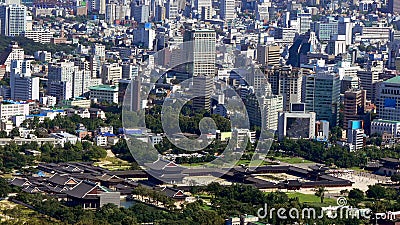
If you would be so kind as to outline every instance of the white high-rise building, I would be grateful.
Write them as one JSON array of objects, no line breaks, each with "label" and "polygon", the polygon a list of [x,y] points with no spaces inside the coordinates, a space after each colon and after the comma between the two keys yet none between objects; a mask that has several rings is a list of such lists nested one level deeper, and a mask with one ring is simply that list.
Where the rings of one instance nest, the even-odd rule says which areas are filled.
[{"label": "white high-rise building", "polygon": [[7,49],[0,54],[0,65],[5,65],[6,67],[6,72],[10,72],[10,67],[12,59],[13,60],[24,60],[24,52],[23,48],[19,47],[17,42],[12,42]]},{"label": "white high-rise building", "polygon": [[362,70],[357,71],[357,76],[358,76],[360,80],[360,84],[361,88],[367,91],[367,99],[370,100],[375,100],[375,95],[374,84],[378,82],[379,80],[379,74],[383,72],[383,61],[373,61],[368,63],[366,67]]},{"label": "white high-rise building", "polygon": [[97,56],[101,58],[105,58],[105,46],[100,44],[94,44],[92,47],[92,54]]},{"label": "white high-rise building", "polygon": [[310,30],[311,26],[312,18],[310,13],[298,13],[297,16],[298,32],[301,34],[303,34]]},{"label": "white high-rise building", "polygon": [[22,5],[18,5],[15,4],[11,5],[0,5],[0,17],[1,35],[10,36],[18,36],[25,32],[26,30],[27,22],[26,24],[27,11],[26,7]]},{"label": "white high-rise building", "polygon": [[212,1],[210,0],[195,0],[194,3],[194,7],[197,11],[199,14],[201,11],[202,7],[211,8],[212,8]]},{"label": "white high-rise building", "polygon": [[111,4],[106,4],[105,15],[105,19],[106,23],[111,24],[113,24],[116,18],[116,4],[114,3],[109,3]]},{"label": "white high-rise building", "polygon": [[276,132],[278,129],[278,124],[279,112],[283,112],[283,97],[279,95],[273,95],[271,92],[271,88],[270,84],[266,84],[265,90],[261,96],[257,97],[253,94],[249,94],[243,99],[249,116],[249,120],[251,125],[255,125],[260,127],[264,125],[263,129],[267,129]]},{"label": "white high-rise building", "polygon": [[116,85],[121,78],[122,80],[122,67],[120,66],[116,63],[112,64],[104,64],[102,68],[102,80],[103,84],[109,84]]},{"label": "white high-rise building", "polygon": [[232,20],[236,18],[235,7],[235,0],[222,0],[221,2],[220,11],[221,19],[225,20],[226,21]]},{"label": "white high-rise building", "polygon": [[362,149],[364,145],[364,136],[363,121],[359,121],[351,120],[352,121],[348,121],[347,140],[347,141],[350,145],[350,151],[356,151]]},{"label": "white high-rise building", "polygon": [[178,15],[178,1],[176,0],[168,0],[165,4],[166,13],[166,17],[167,19],[171,20],[175,19]]},{"label": "white high-rise building", "polygon": [[14,100],[39,100],[39,77],[31,77],[30,62],[25,60],[13,60],[11,64],[10,82],[11,94],[11,98]]},{"label": "white high-rise building", "polygon": [[256,18],[258,21],[262,21],[269,20],[269,7],[271,7],[271,3],[269,2],[261,2],[261,3],[256,5]]},{"label": "white high-rise building", "polygon": [[353,27],[353,25],[350,18],[341,18],[339,19],[338,28],[338,34],[341,35],[345,35],[345,41],[346,45],[348,45],[352,44],[353,35],[352,31]]}]

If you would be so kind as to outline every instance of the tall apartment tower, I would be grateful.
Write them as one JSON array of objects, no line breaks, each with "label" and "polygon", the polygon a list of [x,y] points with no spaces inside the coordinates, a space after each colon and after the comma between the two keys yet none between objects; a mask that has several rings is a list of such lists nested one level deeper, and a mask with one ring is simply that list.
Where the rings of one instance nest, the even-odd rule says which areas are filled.
[{"label": "tall apartment tower", "polygon": [[221,19],[225,20],[226,21],[230,21],[236,18],[235,7],[235,0],[222,0],[221,3],[220,9],[220,13]]},{"label": "tall apartment tower", "polygon": [[11,64],[10,82],[11,94],[11,98],[14,100],[39,100],[39,77],[31,77],[30,62],[25,60],[13,60]]},{"label": "tall apartment tower", "polygon": [[326,120],[330,123],[331,127],[337,126],[339,121],[340,92],[340,82],[338,74],[325,71],[321,71],[316,74],[311,74],[306,77],[305,86],[305,95],[304,99],[306,104],[306,111],[315,112],[317,116],[317,120]]},{"label": "tall apartment tower", "polygon": [[57,64],[53,64],[49,66],[48,79],[48,91],[50,95],[56,96],[58,101],[62,100],[66,100],[72,97],[78,97],[88,91],[88,88],[91,84],[91,75],[90,71],[80,70],[78,66],[75,66],[73,62],[62,62]]},{"label": "tall apartment tower", "polygon": [[22,34],[22,33],[26,31],[26,21],[27,11],[26,6],[13,4],[14,5],[0,5],[0,17],[1,35],[10,36],[18,36]]}]

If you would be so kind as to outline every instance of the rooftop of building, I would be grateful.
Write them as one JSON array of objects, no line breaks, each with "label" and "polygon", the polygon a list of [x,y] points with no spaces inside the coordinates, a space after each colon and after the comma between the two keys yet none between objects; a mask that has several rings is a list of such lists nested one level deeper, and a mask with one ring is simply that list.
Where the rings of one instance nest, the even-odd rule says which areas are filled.
[{"label": "rooftop of building", "polygon": [[393,83],[400,84],[400,76],[395,76],[397,77],[394,77],[385,81],[385,83]]},{"label": "rooftop of building", "polygon": [[378,122],[387,123],[396,124],[400,123],[400,121],[389,120],[377,119],[372,121],[374,122]]},{"label": "rooftop of building", "polygon": [[113,91],[117,92],[118,91],[118,87],[114,85],[99,85],[95,86],[89,87],[90,90],[101,91]]}]

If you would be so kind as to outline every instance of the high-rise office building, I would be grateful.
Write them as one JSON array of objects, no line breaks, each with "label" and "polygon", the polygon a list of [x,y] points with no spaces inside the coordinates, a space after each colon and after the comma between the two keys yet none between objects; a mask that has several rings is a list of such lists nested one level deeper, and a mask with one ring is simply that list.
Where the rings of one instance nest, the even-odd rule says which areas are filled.
[{"label": "high-rise office building", "polygon": [[381,83],[377,91],[377,109],[378,117],[383,120],[400,121],[400,77],[396,77],[392,78]]},{"label": "high-rise office building", "polygon": [[362,70],[357,71],[357,76],[359,77],[360,81],[360,85],[363,90],[366,90],[367,99],[370,100],[374,101],[375,99],[375,95],[374,84],[379,81],[379,75],[383,70],[383,61],[373,61],[368,63],[366,67]]},{"label": "high-rise office building", "polygon": [[343,127],[346,131],[348,128],[348,122],[351,120],[356,120],[360,119],[360,116],[365,113],[364,112],[366,101],[366,91],[364,90],[349,90],[345,92],[344,97],[344,110]]},{"label": "high-rise office building", "polygon": [[314,31],[319,41],[328,41],[330,40],[332,35],[334,35],[338,34],[338,22],[336,21],[329,21],[327,22],[314,22]]},{"label": "high-rise office building", "polygon": [[209,76],[214,77],[215,73],[216,51],[216,32],[212,30],[199,29],[197,30],[192,30],[185,33],[184,41],[193,41],[190,47],[193,48],[192,55],[193,63],[192,67],[192,71],[193,76],[205,75]]},{"label": "high-rise office building", "polygon": [[280,53],[281,49],[280,46],[266,45],[258,45],[257,48],[256,54],[258,63],[265,66],[278,66],[280,65],[281,51]]},{"label": "high-rise office building", "polygon": [[353,25],[351,21],[351,18],[345,18],[341,17],[340,19],[339,17],[338,30],[338,34],[341,35],[345,35],[346,45],[351,45],[352,43],[353,35],[352,30],[353,32]]},{"label": "high-rise office building", "polygon": [[278,114],[283,111],[283,97],[279,95],[273,95],[270,90],[270,86],[268,83],[266,89],[258,98],[255,94],[250,94],[246,96],[243,100],[247,110],[249,118],[250,124],[261,127],[264,125],[263,129],[267,129],[276,132],[278,129]]},{"label": "high-rise office building", "polygon": [[141,82],[140,77],[137,76],[133,78],[125,79],[121,80],[119,84],[118,85],[118,102],[124,102],[124,108],[129,111],[133,111],[137,112],[141,110],[142,108],[142,104],[145,104],[141,97]]},{"label": "high-rise office building", "polygon": [[195,97],[193,100],[193,109],[198,111],[203,110],[210,111],[211,107],[211,97],[213,93],[213,76],[207,75],[200,75],[193,77],[193,93]]},{"label": "high-rise office building", "polygon": [[108,3],[110,4],[106,4],[105,15],[105,22],[109,24],[113,24],[116,19],[116,6],[118,6],[114,3]]},{"label": "high-rise office building", "polygon": [[232,20],[236,18],[235,7],[235,0],[222,0],[221,2],[220,11],[221,19],[228,21]]},{"label": "high-rise office building", "polygon": [[309,13],[298,13],[297,16],[298,31],[300,34],[304,34],[310,30],[311,26],[312,19],[311,18],[311,14]]},{"label": "high-rise office building", "polygon": [[280,67],[274,68],[266,72],[268,81],[271,85],[271,90],[273,94],[283,96],[283,100],[284,110],[288,111],[291,103],[300,103],[302,100],[302,94],[303,74],[301,70],[296,68],[292,68],[291,66],[284,66]]},{"label": "high-rise office building", "polygon": [[[298,103],[293,105],[288,113],[287,111],[279,113],[278,130],[278,137],[280,141],[285,137],[297,139],[301,139],[303,138],[310,139],[316,137],[316,114],[313,112],[305,112],[304,103]],[[327,122],[325,124],[329,125]]]},{"label": "high-rise office building", "polygon": [[132,2],[131,5],[131,17],[136,21],[139,23],[145,23],[149,21],[150,11],[149,5],[137,4],[135,3],[137,2]]},{"label": "high-rise office building", "polygon": [[14,5],[0,5],[0,17],[1,35],[10,36],[18,36],[23,34],[26,30],[26,23],[27,11],[26,6],[13,4]]},{"label": "high-rise office building", "polygon": [[326,120],[330,123],[331,127],[337,126],[339,121],[340,92],[340,82],[338,74],[326,71],[320,71],[320,72],[306,76],[305,85],[305,95],[304,99],[306,104],[306,110],[310,112],[315,112],[317,116],[317,120]]},{"label": "high-rise office building", "polygon": [[362,149],[364,145],[364,132],[363,121],[358,120],[350,120],[352,121],[348,121],[347,137],[347,141],[350,145],[350,151],[356,151]]}]

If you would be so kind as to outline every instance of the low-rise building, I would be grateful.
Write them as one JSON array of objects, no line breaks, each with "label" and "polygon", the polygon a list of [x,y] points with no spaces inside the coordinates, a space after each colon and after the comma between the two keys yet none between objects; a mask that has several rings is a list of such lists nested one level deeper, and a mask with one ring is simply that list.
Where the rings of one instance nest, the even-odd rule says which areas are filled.
[{"label": "low-rise building", "polygon": [[371,134],[377,134],[382,135],[385,133],[393,135],[394,138],[400,138],[400,121],[395,121],[387,120],[377,119],[371,122]]},{"label": "low-rise building", "polygon": [[68,142],[74,145],[80,140],[77,136],[64,132],[60,132],[58,133],[54,133],[50,134],[50,136],[58,140],[58,141],[61,146],[65,146],[63,145]]},{"label": "low-rise building", "polygon": [[90,93],[90,98],[93,99],[97,99],[97,101],[102,102],[114,103],[118,104],[118,88],[117,86],[109,85],[97,85],[99,86],[95,86],[89,87]]},{"label": "low-rise building", "polygon": [[0,103],[0,116],[2,120],[7,120],[12,118],[13,116],[18,115],[29,115],[29,104],[25,102],[6,101],[2,101],[4,102]]}]

